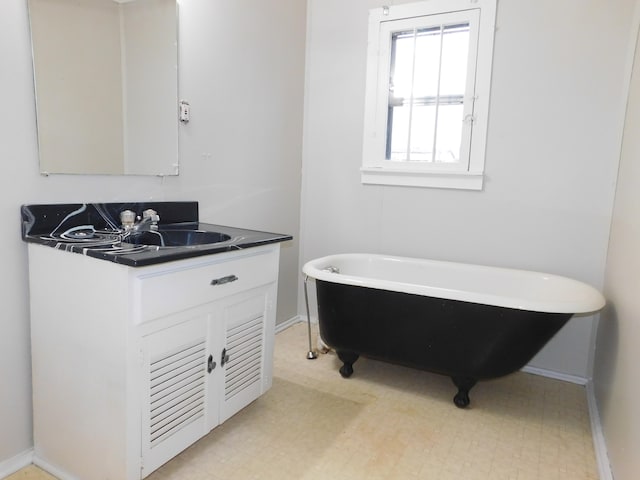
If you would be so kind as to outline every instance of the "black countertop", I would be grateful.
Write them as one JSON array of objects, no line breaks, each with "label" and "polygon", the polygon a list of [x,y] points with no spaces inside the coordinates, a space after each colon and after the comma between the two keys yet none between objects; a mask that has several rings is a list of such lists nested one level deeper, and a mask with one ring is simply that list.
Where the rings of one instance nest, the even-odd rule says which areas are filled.
[{"label": "black countertop", "polygon": [[[27,242],[36,243],[133,267],[138,267],[195,257],[231,251],[290,240],[292,236],[284,234],[265,232],[199,222],[198,202],[133,202],[129,203],[44,204],[23,205],[21,209],[22,223],[22,239]],[[195,230],[220,233],[230,238],[222,242],[185,246],[174,246],[136,245],[127,242],[128,236],[120,225],[120,211],[131,210],[140,216],[145,209],[154,209],[160,218],[158,228],[162,230]]]}]

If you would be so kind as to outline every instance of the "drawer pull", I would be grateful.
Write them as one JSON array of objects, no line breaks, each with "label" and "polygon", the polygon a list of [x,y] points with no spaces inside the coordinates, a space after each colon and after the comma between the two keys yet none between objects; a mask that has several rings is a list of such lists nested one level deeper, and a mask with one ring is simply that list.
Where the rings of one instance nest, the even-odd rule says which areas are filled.
[{"label": "drawer pull", "polygon": [[222,285],[228,283],[238,280],[238,277],[235,275],[231,275],[223,277],[215,279],[214,279],[209,283],[214,286],[218,285]]}]

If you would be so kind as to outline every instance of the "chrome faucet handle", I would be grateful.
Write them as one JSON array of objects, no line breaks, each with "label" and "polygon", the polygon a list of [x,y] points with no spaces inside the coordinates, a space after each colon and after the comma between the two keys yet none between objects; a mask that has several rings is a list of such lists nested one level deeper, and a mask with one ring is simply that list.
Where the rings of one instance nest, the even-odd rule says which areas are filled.
[{"label": "chrome faucet handle", "polygon": [[145,220],[153,222],[158,222],[160,219],[156,211],[152,209],[148,209],[144,211],[143,212],[143,220]]},{"label": "chrome faucet handle", "polygon": [[143,212],[143,217],[141,223],[151,223],[150,227],[152,230],[156,230],[158,228],[157,224],[160,220],[160,218],[156,211],[152,209],[148,209],[144,211]]},{"label": "chrome faucet handle", "polygon": [[129,210],[125,210],[120,213],[120,218],[123,229],[126,231],[130,230],[133,226],[135,222],[136,218],[135,212]]}]

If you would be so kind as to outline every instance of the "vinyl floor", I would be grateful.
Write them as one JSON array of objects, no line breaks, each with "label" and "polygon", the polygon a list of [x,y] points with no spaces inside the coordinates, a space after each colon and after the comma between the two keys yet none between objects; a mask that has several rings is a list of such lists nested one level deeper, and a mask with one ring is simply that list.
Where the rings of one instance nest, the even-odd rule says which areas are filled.
[{"label": "vinyl floor", "polygon": [[[486,480],[596,480],[598,476],[585,391],[582,386],[520,372],[498,379],[478,383],[471,392],[471,405],[465,409],[457,409],[451,401],[456,389],[447,377],[361,358],[354,365],[352,378],[342,379],[337,370],[341,364],[334,353],[322,354],[315,360],[307,360],[306,324],[297,324],[276,335],[274,382],[270,391],[152,474],[148,480],[253,480],[307,480],[326,479],[349,480],[413,480]],[[50,480],[54,478],[36,467],[30,466],[10,476],[6,480]]]}]

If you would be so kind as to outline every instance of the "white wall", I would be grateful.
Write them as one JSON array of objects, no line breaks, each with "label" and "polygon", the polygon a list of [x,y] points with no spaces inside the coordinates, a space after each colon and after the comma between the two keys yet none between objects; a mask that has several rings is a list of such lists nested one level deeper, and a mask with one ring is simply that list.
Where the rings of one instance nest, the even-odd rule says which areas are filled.
[{"label": "white wall", "polygon": [[[20,239],[19,206],[24,203],[147,200],[196,200],[200,202],[201,217],[204,221],[297,234],[299,226],[300,165],[305,24],[305,2],[297,0],[217,0],[182,0],[180,11],[180,96],[190,100],[193,109],[192,122],[180,132],[181,172],[180,177],[62,176],[41,177],[38,173],[37,149],[30,46],[26,4],[23,0],[8,0],[0,3],[0,101],[4,113],[0,117],[0,157],[3,167],[0,183],[3,246],[0,257],[4,279],[0,293],[0,302],[3,312],[0,324],[0,477],[16,457],[32,447],[31,426],[29,328],[26,245]],[[280,322],[297,314],[298,239],[282,246],[278,315]],[[230,95],[237,87],[244,95]]]},{"label": "white wall", "polygon": [[[636,47],[634,68],[631,83],[612,225],[605,281],[605,291],[609,303],[599,323],[594,372],[594,385],[613,473],[616,480],[630,480],[638,478],[640,470],[640,458],[637,453],[640,446],[640,411],[636,404],[640,396],[640,384],[638,375],[640,335],[640,300],[638,289],[640,281],[640,135],[640,49]],[[637,2],[636,27],[640,21],[640,2]]]},{"label": "white wall", "polygon": [[[309,0],[302,208],[302,260],[348,251],[386,253],[538,270],[570,276],[601,288],[602,283],[617,164],[624,101],[622,85],[633,0],[609,1],[499,0],[486,166],[485,189],[480,192],[360,185],[360,173],[368,9],[385,4],[383,0]],[[574,318],[532,362],[533,366],[580,377],[589,377],[593,335],[593,318]]]}]

